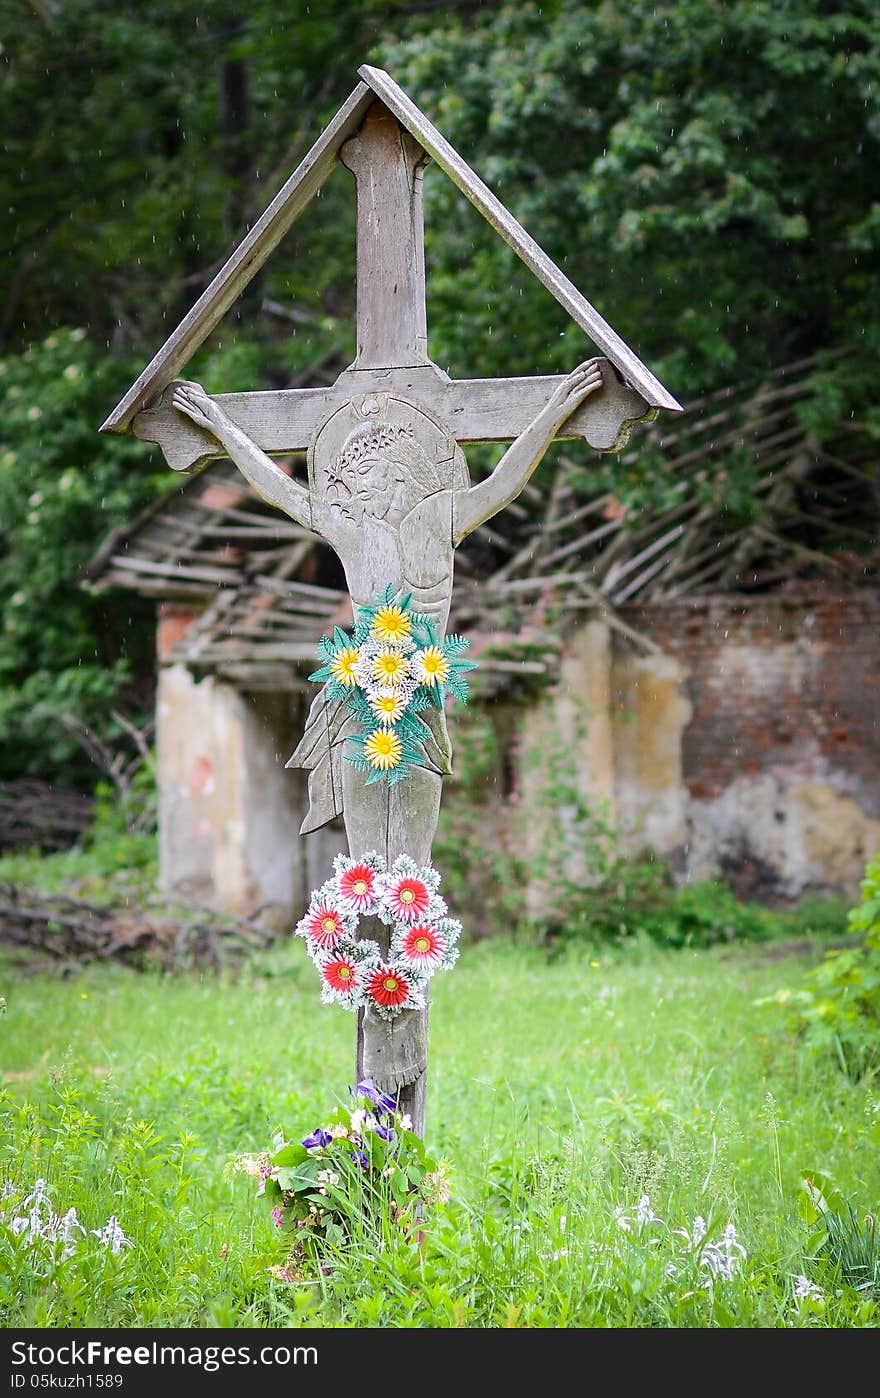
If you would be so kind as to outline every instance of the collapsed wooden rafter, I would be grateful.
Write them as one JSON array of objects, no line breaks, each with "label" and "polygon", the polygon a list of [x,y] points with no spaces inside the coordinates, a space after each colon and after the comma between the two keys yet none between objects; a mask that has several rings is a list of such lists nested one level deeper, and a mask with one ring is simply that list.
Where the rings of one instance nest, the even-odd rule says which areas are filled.
[{"label": "collapsed wooden rafter", "polygon": [[[869,585],[877,582],[877,500],[871,489],[878,453],[867,433],[847,430],[837,442],[818,443],[801,424],[801,409],[810,404],[815,359],[789,365],[761,383],[726,388],[694,404],[674,422],[644,431],[620,460],[619,471],[637,470],[650,452],[664,481],[664,508],[633,510],[607,484],[586,488],[588,462],[560,449],[519,501],[499,518],[476,531],[458,551],[453,623],[475,635],[492,688],[548,670],[545,659],[566,627],[588,614],[602,614],[622,633],[650,648],[651,641],[628,626],[624,611],[630,603],[668,603],[705,594],[755,592],[806,573]],[[349,619],[344,579],[330,548],[258,501],[229,462],[215,462],[110,541],[92,563],[94,585],[127,585],[159,597],[188,599],[209,605],[174,654],[199,673],[217,673],[246,688],[299,688],[312,664],[316,639],[329,626]],[[745,462],[752,483],[752,508],[734,518],[716,486],[721,471]]]}]

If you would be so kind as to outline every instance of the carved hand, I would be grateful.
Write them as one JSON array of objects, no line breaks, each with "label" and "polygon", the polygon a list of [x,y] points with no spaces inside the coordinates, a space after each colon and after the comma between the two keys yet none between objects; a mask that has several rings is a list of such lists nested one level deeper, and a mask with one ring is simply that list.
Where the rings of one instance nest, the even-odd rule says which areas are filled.
[{"label": "carved hand", "polygon": [[171,401],[172,406],[189,418],[200,427],[208,431],[219,440],[222,440],[222,430],[229,424],[229,420],[223,411],[197,382],[181,381],[175,385]]},{"label": "carved hand", "polygon": [[557,387],[548,401],[545,412],[554,421],[554,431],[559,428],[586,398],[600,389],[603,382],[601,369],[596,358],[592,358],[578,365]]}]

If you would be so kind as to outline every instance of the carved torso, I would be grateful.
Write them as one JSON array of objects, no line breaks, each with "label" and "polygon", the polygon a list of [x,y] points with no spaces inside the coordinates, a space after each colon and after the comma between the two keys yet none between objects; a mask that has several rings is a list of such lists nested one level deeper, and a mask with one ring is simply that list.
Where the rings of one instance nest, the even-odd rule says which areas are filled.
[{"label": "carved torso", "polygon": [[367,606],[386,585],[413,591],[413,607],[432,616],[442,635],[448,619],[453,577],[453,507],[456,493],[469,487],[464,453],[444,427],[422,408],[400,395],[385,393],[354,397],[318,428],[309,449],[309,466],[312,527],[328,541],[342,561],[353,603]]}]

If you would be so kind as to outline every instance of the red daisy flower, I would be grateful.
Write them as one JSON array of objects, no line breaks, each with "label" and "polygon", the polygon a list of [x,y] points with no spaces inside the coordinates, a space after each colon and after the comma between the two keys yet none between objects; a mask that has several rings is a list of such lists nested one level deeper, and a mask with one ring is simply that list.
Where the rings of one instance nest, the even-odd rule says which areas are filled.
[{"label": "red daisy flower", "polygon": [[340,911],[329,904],[319,903],[308,915],[305,921],[307,936],[316,945],[325,950],[331,950],[345,933],[344,919]]},{"label": "red daisy flower", "polygon": [[376,1004],[383,1007],[399,1006],[404,1004],[410,996],[411,987],[408,979],[398,968],[384,965],[374,970],[371,974],[367,984],[367,993]]},{"label": "red daisy flower", "polygon": [[340,896],[359,912],[364,912],[374,904],[376,890],[376,873],[368,864],[356,863],[342,874],[339,879]]},{"label": "red daisy flower", "polygon": [[393,917],[397,920],[409,923],[423,917],[428,911],[430,904],[430,893],[424,882],[417,877],[405,876],[389,883],[386,887],[386,900]]},{"label": "red daisy flower", "polygon": [[401,951],[414,966],[427,969],[434,968],[440,961],[445,951],[445,942],[437,927],[431,923],[418,922],[407,928],[400,942]]},{"label": "red daisy flower", "polygon": [[345,956],[338,956],[323,963],[321,967],[321,975],[328,986],[334,991],[340,993],[352,993],[358,986],[358,972],[356,964],[349,958]]}]

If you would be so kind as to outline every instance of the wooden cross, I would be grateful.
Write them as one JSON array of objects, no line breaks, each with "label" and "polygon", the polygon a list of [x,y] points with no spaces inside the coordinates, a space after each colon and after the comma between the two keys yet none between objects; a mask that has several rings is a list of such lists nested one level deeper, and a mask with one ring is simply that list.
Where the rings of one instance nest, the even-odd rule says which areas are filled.
[{"label": "wooden cross", "polygon": [[[454,549],[460,538],[506,505],[522,488],[553,436],[581,437],[598,450],[621,447],[633,423],[679,405],[528,235],[386,73],[365,66],[357,89],[226,265],[102,427],[158,443],[173,470],[194,470],[212,457],[228,455],[263,497],[326,539],[341,557],[354,604],[368,605],[386,582],[413,591],[415,609],[432,613],[441,636],[448,618]],[[149,406],[179,372],[327,177],[338,158],[354,175],[357,191],[357,357],[330,388],[208,396],[198,386],[178,383],[159,405]],[[452,381],[427,355],[422,194],[423,170],[429,156],[448,174],[605,353],[569,375]],[[423,764],[400,784],[364,786],[364,776],[339,760],[347,732],[345,711],[320,692],[292,763],[309,768],[311,808],[303,829],[312,829],[342,811],[352,857],[375,849],[391,861],[404,852],[423,864],[429,859],[450,748],[442,714],[435,715],[432,737],[423,744]],[[427,1059],[427,1012],[410,1011],[389,1023],[364,1010],[359,1017],[357,1072],[394,1092],[422,1130]],[[460,444],[483,441],[512,443],[489,479],[471,488]],[[309,487],[288,478],[270,456],[308,450]]]}]

